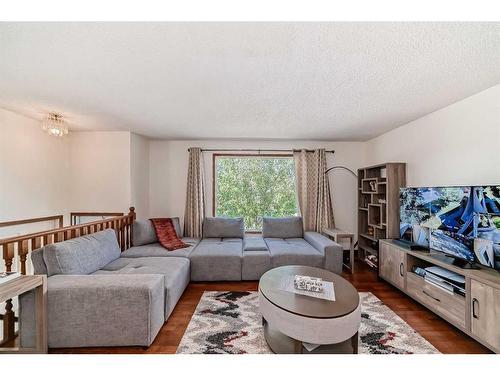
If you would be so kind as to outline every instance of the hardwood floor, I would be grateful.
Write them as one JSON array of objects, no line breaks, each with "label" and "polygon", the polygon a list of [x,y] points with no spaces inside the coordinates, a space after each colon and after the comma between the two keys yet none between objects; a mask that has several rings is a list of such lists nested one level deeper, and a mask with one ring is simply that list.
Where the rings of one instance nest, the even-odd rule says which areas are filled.
[{"label": "hardwood floor", "polygon": [[[376,273],[371,270],[364,263],[358,262],[355,276],[345,272],[342,275],[348,280],[361,292],[370,292],[375,295],[441,352],[462,354],[471,353],[491,353],[488,349],[478,343],[401,292],[384,281],[377,279]],[[215,283],[191,283],[184,293],[168,321],[162,328],[152,345],[148,348],[132,347],[88,348],[64,349],[50,349],[49,353],[174,353],[180,341],[203,292],[207,290],[231,291],[257,291],[258,282],[217,282]]]}]

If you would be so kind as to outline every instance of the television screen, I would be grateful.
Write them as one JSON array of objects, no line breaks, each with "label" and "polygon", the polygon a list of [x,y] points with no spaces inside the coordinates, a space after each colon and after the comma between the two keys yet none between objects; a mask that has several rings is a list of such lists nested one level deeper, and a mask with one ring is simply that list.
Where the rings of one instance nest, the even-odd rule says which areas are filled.
[{"label": "television screen", "polygon": [[500,186],[481,186],[473,187],[468,186],[464,187],[440,187],[402,188],[400,192],[400,237],[445,253],[454,257],[463,259],[469,262],[477,261],[485,266],[500,269]]},{"label": "television screen", "polygon": [[474,235],[474,250],[477,260],[482,264],[489,267],[500,269],[500,215],[490,214],[480,214]]},{"label": "television screen", "polygon": [[454,232],[444,231],[439,229],[431,230],[430,241],[430,246],[433,250],[437,250],[457,258],[463,259],[469,262],[475,262],[474,252],[470,250],[473,248],[473,244],[470,238],[466,236]]},{"label": "television screen", "polygon": [[471,187],[427,187],[425,188],[402,188],[400,192],[400,233],[401,237],[426,247],[430,246],[430,237],[432,230],[439,229],[448,232],[457,232],[461,225],[462,207],[466,206],[470,195]]},{"label": "television screen", "polygon": [[475,239],[474,244],[474,252],[479,263],[486,266],[500,270],[500,184],[493,186],[480,186],[474,187],[474,209],[477,215],[472,235]]},{"label": "television screen", "polygon": [[476,194],[476,202],[475,211],[481,213],[485,214],[500,215],[500,186],[478,186],[474,187]]}]

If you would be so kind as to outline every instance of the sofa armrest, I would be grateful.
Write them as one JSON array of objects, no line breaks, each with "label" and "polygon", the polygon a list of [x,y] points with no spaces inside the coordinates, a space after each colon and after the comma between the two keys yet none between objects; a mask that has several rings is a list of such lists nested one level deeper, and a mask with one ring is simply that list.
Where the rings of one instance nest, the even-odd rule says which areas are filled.
[{"label": "sofa armrest", "polygon": [[[113,275],[56,275],[48,278],[48,341],[49,347],[121,346],[126,345],[149,346],[164,323],[165,298],[164,275],[157,275],[117,274]],[[25,294],[20,300],[20,328],[22,345],[29,346],[32,342],[34,305],[32,294]]]},{"label": "sofa armrest", "polygon": [[313,232],[309,231],[304,233],[304,238],[308,243],[325,256],[325,263],[324,267],[328,270],[337,274],[341,274],[342,270],[343,260],[343,250],[341,246],[337,243],[317,232]]}]

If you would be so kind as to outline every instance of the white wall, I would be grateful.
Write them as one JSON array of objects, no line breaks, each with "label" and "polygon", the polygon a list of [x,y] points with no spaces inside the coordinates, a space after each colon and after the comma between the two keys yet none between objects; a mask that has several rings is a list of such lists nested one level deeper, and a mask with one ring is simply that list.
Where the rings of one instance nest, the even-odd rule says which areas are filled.
[{"label": "white wall", "polygon": [[[0,108],[0,221],[6,221],[59,214],[65,215],[65,224],[69,223],[69,211],[109,211],[128,212],[128,208],[132,205],[136,207],[139,217],[147,217],[149,213],[149,141],[145,137],[125,131],[72,132],[67,136],[59,138],[49,136],[41,130],[41,122]],[[46,223],[0,229],[0,238],[27,232],[52,228],[54,223]]]},{"label": "white wall", "polygon": [[[150,215],[155,216],[178,216],[183,218],[185,201],[188,157],[187,149],[191,147],[214,148],[286,149],[299,148],[316,148],[321,147],[335,150],[335,155],[328,154],[327,166],[343,165],[355,170],[363,165],[365,158],[364,152],[365,144],[358,142],[352,142],[282,141],[223,141],[211,140],[209,141],[150,141]],[[341,228],[354,231],[356,227],[356,179],[346,171],[336,170],[330,173],[331,189],[336,225]],[[205,171],[207,215],[212,213],[212,152],[203,152]]]},{"label": "white wall", "polygon": [[412,186],[478,185],[483,184],[500,184],[500,84],[418,119],[367,142],[367,155],[366,164],[374,164],[393,161],[407,162],[407,185]]},{"label": "white wall", "polygon": [[131,179],[131,192],[130,205],[135,207],[138,218],[145,218],[149,217],[149,195],[150,185],[149,140],[142,136],[132,133],[131,132],[130,145],[130,157]]},{"label": "white wall", "polygon": [[[232,141],[150,141],[150,215],[155,216],[183,216],[184,210],[188,154],[186,150],[190,147],[215,148],[278,148],[322,147],[335,149],[336,153],[328,158],[328,165],[344,165],[352,169],[385,162],[407,162],[407,182],[409,186],[500,184],[500,154],[498,146],[500,141],[500,84],[489,89],[409,123],[367,142]],[[356,225],[356,191],[355,180],[348,172],[337,170],[330,173],[334,211],[337,226],[344,229],[355,231]],[[212,153],[204,153],[207,213],[212,213]]]},{"label": "white wall", "polygon": [[[344,165],[354,170],[367,165],[392,161],[407,162],[407,181],[410,186],[500,184],[500,153],[498,149],[500,138],[500,84],[489,89],[412,122],[367,142],[265,141],[169,141],[149,140],[129,132],[73,132],[61,139],[50,137],[42,132],[37,121],[0,109],[0,221],[63,213],[75,210],[90,211],[126,211],[130,205],[136,206],[138,217],[165,216],[183,216],[184,212],[188,148],[196,146],[204,148],[259,148],[263,149],[318,148],[335,149],[335,155],[328,155],[328,165]],[[337,170],[330,173],[334,211],[337,226],[347,230],[356,230],[356,181],[348,172]],[[212,165],[212,153],[204,153],[207,194],[207,212],[211,213]]]},{"label": "white wall", "polygon": [[103,131],[101,132],[74,132],[69,135],[71,172],[70,177],[70,203],[73,210],[127,212],[130,206],[135,206],[138,218],[149,217],[149,142],[147,138],[133,133],[120,131]]},{"label": "white wall", "polygon": [[70,154],[69,158],[71,167],[69,182],[70,186],[70,204],[71,210],[78,211],[111,211],[126,212],[130,204],[131,197],[130,132],[114,131],[100,131],[98,132],[72,132],[68,137]]},{"label": "white wall", "polygon": [[[39,122],[0,108],[0,221],[6,221],[59,214],[65,214],[68,209],[69,198],[68,189],[69,164],[68,155],[69,151],[68,144],[64,138],[51,137],[43,132]],[[40,230],[54,228],[53,222],[41,225],[7,228],[0,228],[0,237],[6,237],[30,230]]]}]

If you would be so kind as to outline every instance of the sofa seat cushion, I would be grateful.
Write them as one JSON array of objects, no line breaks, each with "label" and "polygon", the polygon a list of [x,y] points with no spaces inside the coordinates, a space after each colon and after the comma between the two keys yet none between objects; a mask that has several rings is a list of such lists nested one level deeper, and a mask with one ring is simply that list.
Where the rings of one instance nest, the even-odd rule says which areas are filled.
[{"label": "sofa seat cushion", "polygon": [[256,251],[258,250],[246,251],[243,252],[242,265],[242,280],[259,280],[262,275],[266,272],[272,268],[271,259],[271,255],[267,247],[266,250]]},{"label": "sofa seat cushion", "polygon": [[241,280],[241,268],[242,248],[243,244],[241,238],[203,238],[192,252],[189,257],[191,261],[191,281],[237,281]]},{"label": "sofa seat cushion", "polygon": [[182,257],[187,258],[193,250],[200,240],[198,239],[186,237],[181,240],[190,245],[189,247],[170,251],[167,250],[157,242],[150,244],[138,246],[134,246],[122,252],[121,255],[122,258],[129,258],[152,257]]},{"label": "sofa seat cushion", "polygon": [[264,238],[303,238],[303,224],[302,217],[296,216],[298,217],[271,218],[269,217],[263,217],[263,225],[262,234]]},{"label": "sofa seat cushion", "polygon": [[165,321],[168,318],[188,284],[190,280],[190,260],[180,257],[148,257],[146,258],[120,258],[110,263],[97,272],[93,273],[98,275],[105,274],[159,274],[164,276],[165,286]]},{"label": "sofa seat cushion", "polygon": [[102,231],[61,242],[47,245],[43,247],[43,257],[47,270],[47,275],[50,276],[58,274],[68,274],[79,275],[90,274],[98,270],[115,259],[119,258],[121,251],[116,236],[116,232],[112,229],[107,229]]},{"label": "sofa seat cushion", "polygon": [[244,238],[244,223],[243,218],[233,218],[211,217],[206,217],[203,221],[203,238]]},{"label": "sofa seat cushion", "polygon": [[324,255],[302,238],[289,238],[285,239],[273,238],[266,238],[265,240],[271,255],[271,261],[273,268],[276,267],[288,265],[302,265],[316,267],[323,267],[324,263]]},{"label": "sofa seat cushion", "polygon": [[245,237],[243,243],[243,251],[267,251],[268,249],[266,244],[263,238],[261,237]]}]

